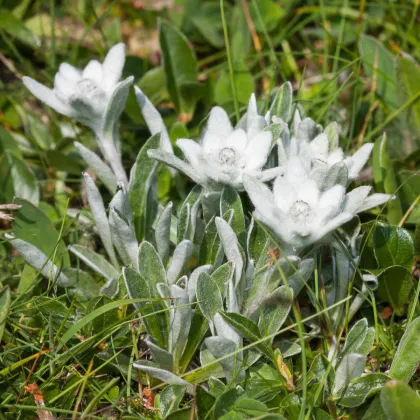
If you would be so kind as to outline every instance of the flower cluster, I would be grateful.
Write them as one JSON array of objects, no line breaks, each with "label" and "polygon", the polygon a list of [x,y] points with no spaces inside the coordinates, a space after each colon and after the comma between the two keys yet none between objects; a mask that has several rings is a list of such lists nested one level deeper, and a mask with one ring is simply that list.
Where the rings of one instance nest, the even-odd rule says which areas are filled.
[{"label": "flower cluster", "polygon": [[[301,119],[299,109],[295,110],[291,130],[283,119],[268,112],[264,117],[259,114],[255,98],[252,94],[247,112],[234,129],[226,112],[218,106],[211,110],[205,130],[199,142],[189,139],[178,139],[177,144],[185,156],[184,162],[173,154],[159,150],[150,150],[148,155],[183,172],[207,190],[220,192],[225,184],[241,191],[245,189],[255,207],[254,216],[270,230],[284,248],[294,253],[303,248],[319,241],[350,220],[358,213],[385,203],[393,197],[387,194],[375,194],[368,196],[371,188],[364,186],[358,187],[346,193],[347,185],[358,177],[360,172],[368,160],[373,147],[372,143],[364,144],[353,156],[346,156],[339,146],[338,124],[332,123],[324,129],[309,118]],[[278,166],[267,168],[268,158],[277,152]],[[274,125],[281,128],[281,136],[273,142]],[[275,178],[272,190],[264,183]]]},{"label": "flower cluster", "polygon": [[[198,141],[191,139],[178,139],[176,143],[186,159],[180,159],[174,154],[167,130],[159,113],[140,89],[136,87],[136,96],[146,122],[152,134],[161,133],[161,144],[159,149],[148,150],[149,156],[173,168],[173,175],[178,169],[203,187],[205,196],[218,195],[226,185],[241,191],[246,190],[256,209],[253,215],[269,229],[286,249],[291,248],[293,252],[319,241],[350,220],[359,212],[383,204],[393,197],[385,194],[368,195],[371,188],[363,186],[346,193],[349,183],[356,179],[369,157],[373,147],[372,143],[365,144],[352,156],[347,156],[339,146],[339,126],[333,122],[324,129],[309,118],[302,119],[298,107],[292,112],[292,89],[290,83],[283,84],[280,104],[278,99],[263,116],[259,112],[255,95],[251,96],[246,113],[234,128],[226,111],[216,106],[210,112],[205,130]],[[66,63],[62,63],[55,78],[54,89],[50,89],[28,77],[24,77],[24,83],[33,94],[60,113],[73,118],[91,128],[95,132],[103,155],[109,161],[117,180],[127,185],[128,181],[118,153],[117,124],[125,103],[133,77],[120,82],[125,56],[123,44],[118,44],[109,51],[102,65],[93,59],[82,72]],[[264,183],[274,180],[272,190]]]}]

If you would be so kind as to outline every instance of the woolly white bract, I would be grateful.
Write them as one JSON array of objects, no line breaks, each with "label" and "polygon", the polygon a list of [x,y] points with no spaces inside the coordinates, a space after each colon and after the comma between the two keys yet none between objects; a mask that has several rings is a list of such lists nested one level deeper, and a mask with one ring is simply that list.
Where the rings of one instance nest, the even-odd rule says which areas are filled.
[{"label": "woolly white bract", "polygon": [[370,187],[359,187],[346,194],[345,186],[338,184],[334,185],[324,191],[320,189],[316,182],[311,176],[311,161],[302,159],[301,157],[293,156],[286,162],[284,174],[278,176],[274,182],[273,191],[260,181],[250,176],[244,176],[244,185],[256,209],[254,216],[269,228],[281,242],[285,249],[292,248],[295,252],[322,239],[342,225],[351,220],[356,213],[383,204],[392,197],[386,194],[374,194],[368,198]]},{"label": "woolly white bract", "polygon": [[62,63],[55,77],[53,90],[29,77],[24,77],[23,82],[33,95],[60,113],[77,120],[95,131],[100,130],[103,120],[104,114],[114,92],[119,84],[133,80],[131,76],[125,81],[119,82],[125,62],[125,46],[121,42],[110,49],[102,64],[96,60],[91,60],[82,71],[67,63]]},{"label": "woolly white bract", "polygon": [[215,107],[211,110],[205,130],[199,142],[189,139],[178,139],[176,143],[185,156],[185,161],[182,161],[171,154],[155,150],[149,152],[150,156],[176,169],[183,171],[195,181],[209,190],[220,190],[225,185],[229,185],[239,190],[243,190],[243,184],[242,180],[244,174],[252,175],[263,181],[268,181],[274,178],[279,172],[279,168],[263,169],[271,150],[272,140],[272,133],[268,130],[264,130],[267,126],[267,119],[258,114],[255,97],[253,94],[248,105],[248,111],[238,125],[234,129],[226,112],[220,107]]}]

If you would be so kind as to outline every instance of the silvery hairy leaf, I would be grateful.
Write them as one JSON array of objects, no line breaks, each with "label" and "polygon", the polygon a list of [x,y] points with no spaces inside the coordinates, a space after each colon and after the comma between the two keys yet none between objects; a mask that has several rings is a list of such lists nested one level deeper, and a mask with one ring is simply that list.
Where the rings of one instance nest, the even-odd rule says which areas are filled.
[{"label": "silvery hairy leaf", "polygon": [[201,203],[200,199],[202,190],[200,186],[196,185],[190,192],[187,197],[184,201],[178,213],[178,226],[177,239],[179,243],[184,239],[188,239],[194,241],[197,219],[198,210]]},{"label": "silvery hairy leaf", "polygon": [[[206,347],[216,359],[223,358],[220,362],[222,366],[228,383],[232,381],[239,382],[243,377],[243,369],[241,369],[242,362],[242,358],[239,353],[234,354],[237,350],[236,344],[231,340],[227,338],[217,337],[209,337],[204,340],[204,344]],[[225,357],[231,354],[231,356]]]},{"label": "silvery hairy leaf", "polygon": [[194,249],[193,243],[189,240],[184,240],[176,246],[173,255],[172,260],[167,272],[167,276],[168,284],[173,284],[182,274],[184,269],[188,263],[192,256]]},{"label": "silvery hairy leaf", "polygon": [[244,252],[240,248],[237,237],[234,232],[230,225],[223,219],[217,216],[215,220],[216,225],[227,259],[233,262],[235,267],[235,287],[238,287],[242,279],[245,261],[244,260]]},{"label": "silvery hairy leaf", "polygon": [[133,213],[130,205],[128,193],[126,187],[122,183],[118,183],[116,192],[109,204],[109,208],[114,208],[121,216],[130,226],[133,224]]},{"label": "silvery hairy leaf", "polygon": [[134,363],[133,367],[142,371],[160,380],[165,383],[172,385],[185,385],[192,392],[192,387],[189,383],[173,373],[163,369],[154,366],[149,362],[145,360],[141,360]]},{"label": "silvery hairy leaf", "polygon": [[352,380],[357,378],[361,376],[364,370],[366,362],[365,356],[355,353],[349,353],[344,356],[336,369],[335,381],[333,391],[334,394],[337,394],[345,388]]},{"label": "silvery hairy leaf", "polygon": [[174,370],[173,369],[173,355],[169,352],[156,345],[151,337],[149,337],[146,342],[153,356],[153,361],[157,364],[159,368],[170,371]]},{"label": "silvery hairy leaf", "polygon": [[168,260],[170,248],[170,233],[171,225],[172,209],[173,205],[172,202],[169,202],[162,212],[157,223],[155,230],[155,238],[157,250],[165,267]]},{"label": "silvery hairy leaf", "polygon": [[109,221],[112,239],[115,246],[124,264],[137,268],[138,258],[137,259],[138,251],[138,244],[133,226],[129,226],[127,222],[115,208],[111,207],[109,214]]},{"label": "silvery hairy leaf", "polygon": [[196,293],[197,297],[197,301],[201,311],[206,318],[210,321],[212,321],[216,313],[223,309],[223,302],[221,293],[216,282],[205,272],[201,272],[198,277]]},{"label": "silvery hairy leaf", "polygon": [[67,287],[73,285],[72,281],[68,279],[66,275],[54,264],[51,261],[43,252],[31,244],[21,239],[14,238],[7,233],[6,237],[10,243],[22,256],[29,265],[39,271],[44,277],[56,280],[58,285],[62,287]]},{"label": "silvery hairy leaf", "polygon": [[115,176],[111,169],[102,160],[98,155],[78,142],[73,143],[88,166],[96,175],[102,182],[111,193],[114,194],[116,190],[117,186],[117,181]]},{"label": "silvery hairy leaf", "polygon": [[88,174],[84,173],[84,177],[86,189],[87,197],[92,215],[100,237],[107,253],[110,258],[113,265],[118,267],[118,262],[115,253],[112,241],[110,228],[103,201],[100,193],[94,182]]},{"label": "silvery hairy leaf", "polygon": [[105,258],[91,250],[80,245],[72,245],[67,248],[71,252],[79,258],[95,271],[102,276],[108,280],[117,279],[119,278],[120,274]]},{"label": "silvery hairy leaf", "polygon": [[270,114],[277,117],[282,119],[283,121],[287,123],[291,117],[292,109],[293,90],[292,86],[290,82],[287,82],[280,86],[270,107]]},{"label": "silvery hairy leaf", "polygon": [[212,265],[208,264],[206,265],[200,266],[195,269],[191,274],[188,281],[187,286],[187,290],[189,297],[189,302],[191,303],[196,301],[196,290],[198,278],[200,274],[200,273],[204,272],[208,274],[210,274],[212,267]]},{"label": "silvery hairy leaf", "polygon": [[115,88],[110,98],[104,113],[103,124],[101,128],[103,138],[107,141],[112,141],[115,137],[115,132],[118,128],[119,120],[122,113],[124,109],[130,88],[134,80],[132,75],[123,81],[118,83]]},{"label": "silvery hairy leaf", "polygon": [[340,354],[340,358],[349,353],[357,353],[366,356],[370,350],[374,342],[375,332],[375,327],[368,327],[368,323],[365,317],[354,324],[347,335],[345,343]]},{"label": "silvery hairy leaf", "polygon": [[176,285],[172,285],[170,288],[171,299],[173,299],[172,304],[172,308],[170,312],[169,337],[169,349],[173,354],[175,363],[178,364],[188,340],[192,315],[192,310],[189,301],[188,295],[186,291]]}]

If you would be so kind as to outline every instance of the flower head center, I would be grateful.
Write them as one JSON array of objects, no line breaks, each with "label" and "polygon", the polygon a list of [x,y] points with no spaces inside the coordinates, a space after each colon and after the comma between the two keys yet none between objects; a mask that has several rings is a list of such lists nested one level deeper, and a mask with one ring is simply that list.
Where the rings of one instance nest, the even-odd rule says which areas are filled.
[{"label": "flower head center", "polygon": [[293,220],[294,222],[299,223],[306,222],[309,218],[312,212],[310,207],[309,204],[304,201],[300,200],[297,200],[291,207],[288,213]]},{"label": "flower head center", "polygon": [[236,154],[234,150],[231,148],[228,147],[221,149],[219,153],[219,161],[223,164],[227,164],[231,165],[235,163],[236,159]]}]

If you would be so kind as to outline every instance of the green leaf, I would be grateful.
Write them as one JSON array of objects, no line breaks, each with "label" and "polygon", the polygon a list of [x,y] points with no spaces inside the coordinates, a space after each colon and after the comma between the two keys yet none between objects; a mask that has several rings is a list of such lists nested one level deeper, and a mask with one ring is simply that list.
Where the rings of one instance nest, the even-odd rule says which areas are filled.
[{"label": "green leaf", "polygon": [[49,218],[39,209],[27,200],[17,198],[14,203],[23,206],[15,214],[15,220],[13,224],[13,232],[16,238],[21,239],[33,245],[44,253],[48,257],[52,256],[57,245],[55,264],[60,267],[62,266],[67,267],[70,265],[70,261],[68,252],[64,242],[60,237]]},{"label": "green leaf", "polygon": [[184,201],[179,211],[178,216],[178,222],[177,239],[178,243],[185,239],[193,240],[195,235],[197,213],[200,203],[200,199],[202,188],[197,184],[190,192],[187,197]]},{"label": "green leaf", "polygon": [[[237,332],[252,343],[257,341],[261,339],[260,331],[257,325],[251,320],[237,313],[231,312],[220,312],[220,314],[226,322],[230,324]],[[269,358],[272,358],[272,353],[268,347],[266,343],[260,343],[255,346]]]},{"label": "green leaf", "polygon": [[198,420],[205,420],[207,415],[211,412],[215,403],[216,398],[202,386],[197,386],[196,391],[196,402],[197,414]]},{"label": "green leaf", "polygon": [[379,373],[371,373],[364,376],[351,381],[337,401],[338,404],[347,407],[357,407],[364,403],[367,399],[371,397],[381,389],[382,387],[389,379],[386,375]]},{"label": "green leaf", "polygon": [[88,266],[108,280],[119,279],[120,273],[101,255],[88,248],[76,244],[69,246],[69,251],[75,255],[88,265]]},{"label": "green leaf", "polygon": [[160,411],[164,418],[169,414],[173,412],[179,408],[179,405],[185,393],[185,386],[181,385],[169,385],[164,389],[160,395],[159,405]]},{"label": "green leaf", "polygon": [[[263,335],[270,335],[276,332],[280,329],[287,317],[290,311],[293,299],[293,292],[289,293],[287,286],[282,286],[277,289],[270,295],[269,300],[273,303],[266,302],[262,306],[260,318],[258,324],[259,329]],[[269,341],[272,342],[273,338]]]},{"label": "green leaf", "polygon": [[158,283],[167,283],[165,269],[159,255],[153,246],[153,245],[146,241],[143,241],[140,246],[139,249],[138,261],[139,273],[147,282],[149,288],[149,292],[151,297],[158,297],[157,286]]},{"label": "green leaf", "polygon": [[[418,94],[420,87],[420,65],[414,61],[415,60],[401,53],[397,58],[397,69],[398,93],[400,105],[402,105]],[[416,99],[405,112],[403,116],[404,120],[407,121],[414,138],[417,138],[417,147],[419,146],[420,118],[420,100]],[[415,145],[410,146],[414,149]]]},{"label": "green leaf", "polygon": [[403,311],[403,306],[406,302],[410,294],[412,287],[412,279],[411,272],[405,268],[400,266],[394,266],[386,269],[378,276],[379,280],[378,293],[381,298],[391,303],[392,307],[399,313]]},{"label": "green leaf", "polygon": [[369,328],[365,317],[357,322],[353,326],[347,335],[345,343],[341,353],[341,357],[349,353],[358,353],[366,356],[371,347],[372,347],[375,333],[374,327]]},{"label": "green leaf", "polygon": [[254,399],[248,398],[241,398],[236,404],[236,410],[244,413],[251,416],[260,416],[269,411],[266,405],[259,401]]},{"label": "green leaf", "polygon": [[195,82],[197,81],[197,61],[193,49],[191,48],[187,39],[180,31],[164,20],[160,20],[159,25],[159,40],[162,53],[163,67],[165,72],[167,89],[174,104],[176,109],[182,113],[192,113],[195,105],[195,101],[184,97],[182,93],[182,85]]},{"label": "green leaf", "polygon": [[246,237],[246,233],[245,220],[243,208],[241,199],[239,195],[236,190],[229,186],[224,188],[221,196],[220,205],[220,214],[225,214],[228,210],[233,210],[233,216],[231,222],[231,226],[238,238],[239,242],[243,248],[245,247]]},{"label": "green leaf", "polygon": [[5,152],[7,151],[12,153],[19,158],[22,158],[22,154],[18,146],[16,141],[12,135],[4,128],[0,125],[0,152]]},{"label": "green leaf", "polygon": [[359,50],[365,72],[372,78],[376,78],[376,91],[388,107],[396,109],[398,105],[397,98],[397,87],[396,80],[397,78],[395,66],[395,59],[391,52],[386,49],[380,41],[370,36],[362,35],[359,39]]},{"label": "green leaf", "polygon": [[36,178],[29,169],[24,160],[21,159],[12,153],[6,152],[7,160],[10,168],[10,172],[13,182],[13,187],[15,196],[27,200],[38,207],[40,196],[39,186]]},{"label": "green leaf", "polygon": [[11,297],[10,288],[7,286],[0,290],[0,342],[1,342],[3,335],[5,327],[7,317],[10,307],[11,301]]},{"label": "green leaf", "polygon": [[408,326],[399,344],[390,369],[389,374],[390,377],[408,383],[415,372],[420,360],[420,317],[418,317]]},{"label": "green leaf", "polygon": [[197,280],[197,287],[196,291],[198,303],[201,311],[206,319],[212,321],[216,313],[223,309],[223,302],[221,293],[217,284],[215,280],[211,276],[204,272],[201,272]]},{"label": "green leaf", "polygon": [[282,84],[276,93],[275,97],[270,107],[270,112],[272,116],[274,115],[280,118],[287,123],[291,117],[292,108],[293,92],[292,86],[290,82],[285,82],[287,83]]},{"label": "green leaf", "polygon": [[383,388],[380,395],[380,399],[382,407],[388,419],[389,420],[413,420],[420,412],[420,398],[415,391],[403,382],[393,380],[387,383]]},{"label": "green leaf", "polygon": [[254,22],[256,30],[259,32],[270,31],[276,28],[279,23],[281,19],[285,14],[285,9],[282,8],[278,2],[271,0],[260,0],[257,2],[252,2],[252,6],[250,8],[250,12],[253,23]]},{"label": "green leaf", "polygon": [[[92,326],[95,332],[97,333],[101,332],[107,328],[108,326],[113,324],[118,318],[118,308],[112,308],[112,309],[103,313],[99,316],[92,320]],[[112,300],[106,296],[100,296],[94,298],[90,303],[88,307],[88,311],[91,312],[96,309],[100,308],[108,303]]]},{"label": "green leaf", "polygon": [[[395,194],[397,190],[398,186],[393,165],[389,155],[386,135],[384,132],[382,139],[375,142],[373,150],[373,167],[375,184],[379,191],[389,194]],[[390,200],[387,204],[387,218],[390,223],[394,224],[398,224],[402,217],[402,213],[400,200],[397,196],[394,200]]]},{"label": "green leaf", "polygon": [[373,249],[379,268],[385,268],[397,265],[405,267],[407,270],[411,270],[414,256],[414,252],[413,241],[409,233],[405,229],[395,226],[382,223],[377,223],[373,235]]},{"label": "green leaf", "polygon": [[148,227],[147,222],[147,207],[148,195],[155,172],[158,164],[155,160],[148,157],[147,152],[150,149],[158,149],[160,145],[160,133],[150,137],[141,149],[138,155],[135,163],[131,171],[128,191],[131,207],[133,211],[135,227],[138,241],[144,238]]},{"label": "green leaf", "polygon": [[224,393],[218,398],[216,402],[214,414],[216,419],[220,418],[223,415],[234,409],[238,401],[246,395],[242,389],[238,388],[232,388]]},{"label": "green leaf", "polygon": [[2,8],[0,10],[0,29],[4,30],[13,37],[34,48],[38,47],[40,45],[40,41],[38,37],[33,34],[28,28],[27,29],[21,19],[17,19],[9,10]]}]

